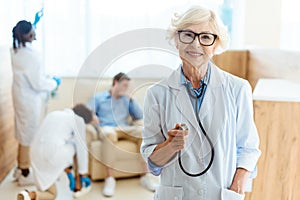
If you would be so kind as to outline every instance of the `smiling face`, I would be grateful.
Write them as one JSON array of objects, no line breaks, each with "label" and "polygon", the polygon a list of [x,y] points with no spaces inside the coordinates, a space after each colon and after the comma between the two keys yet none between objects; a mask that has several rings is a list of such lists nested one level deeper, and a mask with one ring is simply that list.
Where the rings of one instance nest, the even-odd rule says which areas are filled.
[{"label": "smiling face", "polygon": [[[198,37],[196,37],[194,41],[192,43],[188,44],[182,43],[179,39],[178,33],[175,39],[176,42],[176,46],[179,52],[179,55],[183,62],[183,65],[191,65],[194,67],[199,69],[202,65],[207,65],[209,61],[212,57],[214,54],[215,49],[217,45],[218,39],[210,46],[204,46],[200,44]],[[196,25],[192,25],[184,29],[185,30],[191,31],[195,33],[209,33],[216,34],[211,27],[208,22],[204,22]]]}]

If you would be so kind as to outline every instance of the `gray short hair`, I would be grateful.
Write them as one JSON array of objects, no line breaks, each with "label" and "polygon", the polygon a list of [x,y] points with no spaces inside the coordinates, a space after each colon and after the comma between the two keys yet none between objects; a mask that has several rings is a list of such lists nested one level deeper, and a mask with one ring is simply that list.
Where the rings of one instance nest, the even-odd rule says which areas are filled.
[{"label": "gray short hair", "polygon": [[217,45],[215,53],[219,54],[223,52],[228,49],[229,44],[230,40],[227,28],[216,14],[215,12],[211,10],[204,7],[198,6],[194,6],[192,7],[182,14],[175,13],[170,26],[167,32],[168,32],[167,38],[171,41],[172,40],[174,40],[175,34],[176,36],[178,30],[181,30],[186,28],[192,25],[196,25],[200,23],[207,22],[209,22],[211,26],[215,32],[218,36],[217,41]]}]

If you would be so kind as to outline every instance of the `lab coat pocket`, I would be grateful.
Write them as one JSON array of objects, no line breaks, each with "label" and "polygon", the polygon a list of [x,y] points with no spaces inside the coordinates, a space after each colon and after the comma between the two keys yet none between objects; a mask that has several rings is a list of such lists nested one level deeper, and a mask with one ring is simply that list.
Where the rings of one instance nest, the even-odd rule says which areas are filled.
[{"label": "lab coat pocket", "polygon": [[235,193],[237,192],[228,189],[222,188],[221,195],[221,200],[244,200],[245,195],[243,194]]},{"label": "lab coat pocket", "polygon": [[154,200],[167,200],[165,199],[172,200],[182,200],[183,196],[183,188],[181,187],[162,186],[159,186],[156,190],[154,198]]}]

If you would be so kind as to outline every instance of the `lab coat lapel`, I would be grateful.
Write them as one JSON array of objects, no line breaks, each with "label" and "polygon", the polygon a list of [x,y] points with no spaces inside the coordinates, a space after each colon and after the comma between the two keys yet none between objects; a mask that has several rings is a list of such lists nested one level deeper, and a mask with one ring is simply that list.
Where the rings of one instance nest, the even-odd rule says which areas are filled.
[{"label": "lab coat lapel", "polygon": [[192,106],[190,99],[185,88],[186,87],[182,87],[178,94],[176,98],[176,105],[178,109],[185,118],[193,125],[196,130],[198,125],[198,124],[193,107]]},{"label": "lab coat lapel", "polygon": [[169,77],[168,82],[169,87],[173,90],[173,94],[176,95],[176,106],[179,111],[185,119],[189,121],[194,127],[196,130],[198,124],[191,102],[186,90],[185,86],[181,85],[180,82],[180,69],[181,71],[180,67],[178,70],[174,71],[172,75]]},{"label": "lab coat lapel", "polygon": [[[207,87],[201,107],[199,114],[200,119],[203,124],[206,128],[207,131],[214,132],[218,132],[223,129],[224,121],[227,118],[223,115],[226,115],[224,108],[225,107],[222,94],[224,93],[220,91],[223,89],[222,85],[224,84],[225,78],[224,80],[224,75],[216,66],[212,64],[211,67],[211,74],[209,83]],[[220,127],[220,130],[211,131],[212,125],[212,123],[220,124],[220,125],[216,127]]]},{"label": "lab coat lapel", "polygon": [[215,107],[216,102],[217,94],[220,94],[219,90],[221,90],[224,79],[220,72],[215,65],[211,64],[211,73],[209,83],[206,90],[199,114],[200,114],[200,119],[204,119],[209,113],[213,113],[216,106]]},{"label": "lab coat lapel", "polygon": [[200,110],[199,114],[200,118],[200,119],[204,119],[208,114],[213,112],[215,107],[216,100],[216,96],[215,95],[216,92],[209,84],[206,89],[204,97]]}]

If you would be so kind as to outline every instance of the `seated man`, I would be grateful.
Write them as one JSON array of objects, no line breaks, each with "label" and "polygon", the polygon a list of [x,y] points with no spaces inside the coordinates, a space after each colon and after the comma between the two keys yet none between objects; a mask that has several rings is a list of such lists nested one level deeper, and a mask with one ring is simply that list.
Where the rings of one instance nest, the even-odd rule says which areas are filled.
[{"label": "seated man", "polygon": [[[129,139],[135,139],[140,145],[142,140],[141,137],[142,128],[137,126],[138,127],[130,127],[129,122],[129,117],[132,117],[133,120],[141,120],[143,117],[143,113],[137,101],[127,95],[130,81],[130,79],[125,73],[119,73],[114,76],[112,86],[109,90],[97,93],[90,99],[88,103],[88,107],[95,112],[99,119],[101,129],[103,133],[108,139],[114,143],[118,141],[121,137],[125,137]],[[111,168],[107,166],[107,172],[108,176],[105,180],[105,184],[102,192],[104,196],[113,196],[115,189],[116,182],[113,176]],[[156,185],[150,179],[150,172],[141,177],[141,185],[154,192]],[[109,152],[102,152],[108,156],[105,156],[109,161],[110,157]],[[146,163],[142,163],[145,165],[145,172],[147,168]]]}]

